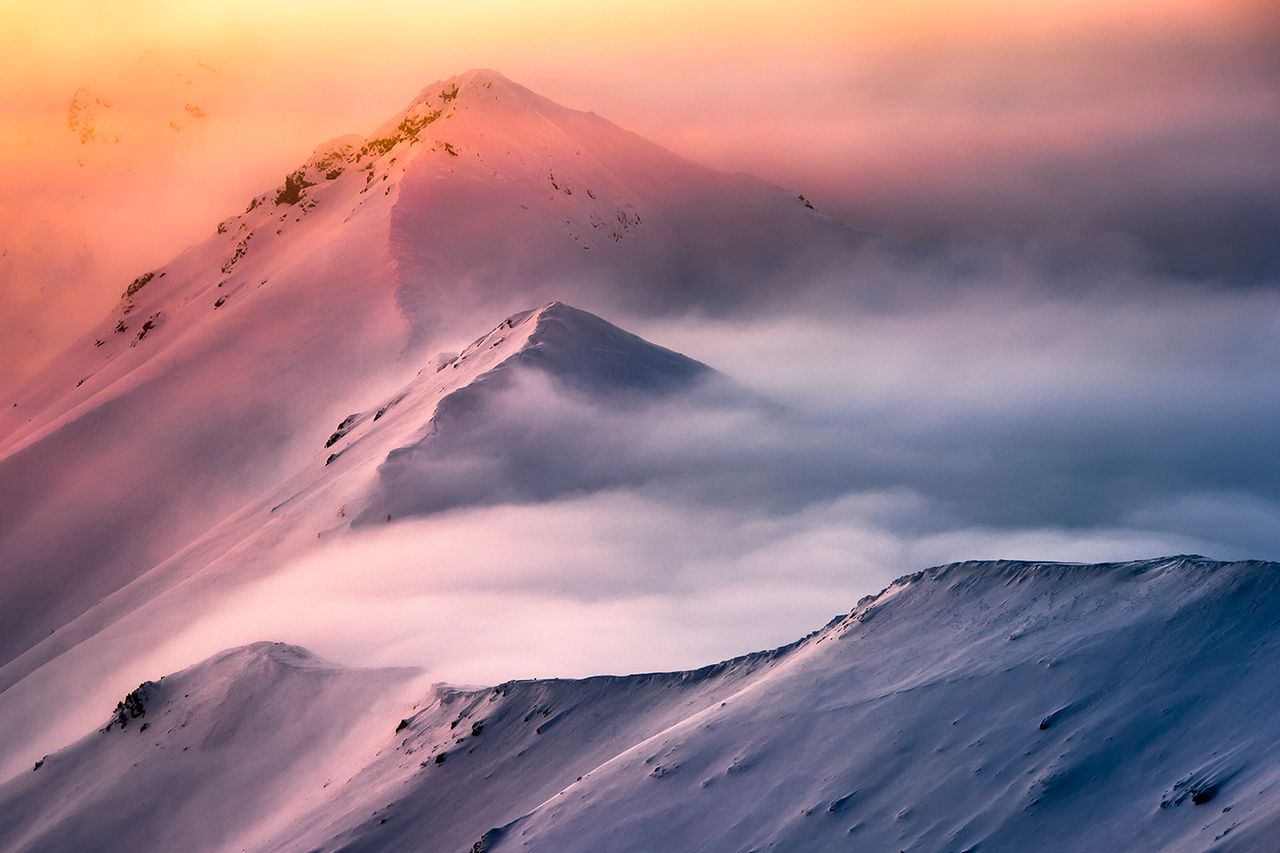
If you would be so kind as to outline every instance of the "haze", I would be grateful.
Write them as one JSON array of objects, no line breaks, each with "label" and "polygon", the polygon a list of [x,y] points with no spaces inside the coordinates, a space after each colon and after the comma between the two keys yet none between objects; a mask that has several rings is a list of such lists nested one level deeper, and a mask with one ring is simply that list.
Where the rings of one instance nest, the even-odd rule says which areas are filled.
[{"label": "haze", "polygon": [[920,248],[1031,254],[1053,266],[1103,254],[1136,271],[1203,283],[1257,284],[1275,276],[1280,207],[1277,17],[1270,3],[1181,2],[944,4],[932,2],[849,4],[809,0],[779,14],[773,3],[660,3],[609,9],[574,2],[449,4],[229,3],[5,3],[0,102],[6,131],[0,141],[0,322],[0,389],[21,380],[106,310],[129,280],[205,234],[328,137],[367,130],[398,109],[425,83],[469,67],[490,66],[561,103],[595,111],[708,166],[747,171],[797,191],[836,217]]}]

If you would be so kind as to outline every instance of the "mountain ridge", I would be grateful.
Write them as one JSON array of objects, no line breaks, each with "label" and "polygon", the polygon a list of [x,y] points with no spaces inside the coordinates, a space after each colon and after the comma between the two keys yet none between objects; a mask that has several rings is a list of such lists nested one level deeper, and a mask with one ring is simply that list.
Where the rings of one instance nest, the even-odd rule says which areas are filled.
[{"label": "mountain ridge", "polygon": [[386,145],[340,139],[218,226],[207,240],[125,284],[117,307],[0,410],[0,503],[17,509],[0,518],[0,549],[13,556],[21,594],[33,603],[5,620],[22,627],[21,651],[83,610],[40,599],[40,588],[69,589],[73,565],[85,597],[99,600],[182,548],[309,462],[313,423],[341,421],[359,401],[401,387],[428,350],[447,345],[466,329],[554,298],[630,318],[693,307],[717,311],[754,299],[745,271],[792,270],[811,262],[818,244],[851,248],[849,235],[783,191],[699,167],[595,116],[562,108],[485,74],[466,81],[431,85],[412,106],[414,119]]},{"label": "mountain ridge", "polygon": [[[109,586],[87,571],[102,559],[96,551],[59,570],[77,569],[76,585],[68,586],[31,565],[31,592],[7,599],[15,616],[2,623],[11,653],[0,661],[0,710],[17,720],[0,743],[0,775],[14,768],[14,751],[42,729],[41,743],[53,749],[62,718],[82,720],[83,712],[64,706],[42,724],[32,709],[70,701],[68,673],[94,663],[94,669],[132,671],[131,657],[188,629],[182,613],[198,614],[358,527],[378,526],[455,507],[483,504],[494,498],[487,480],[440,475],[463,453],[482,454],[489,471],[520,462],[509,448],[486,444],[486,429],[519,430],[570,406],[580,413],[598,411],[601,405],[624,408],[709,386],[731,391],[724,377],[706,365],[639,338],[594,315],[557,301],[512,315],[454,356],[426,365],[410,380],[386,392],[359,395],[362,408],[325,423],[312,421],[299,434],[301,451],[281,475],[250,491],[206,527],[176,541],[175,547],[128,566],[132,574]],[[534,394],[541,402],[534,413],[505,403],[514,394]],[[530,501],[547,500],[567,485],[562,480],[524,494]],[[11,590],[20,586],[24,565],[17,561],[9,567]],[[101,543],[101,534],[86,530],[86,554]],[[77,541],[62,532],[61,547],[70,550]],[[62,609],[29,606],[43,600],[55,601]],[[41,519],[40,528],[47,535],[53,530]]]},{"label": "mountain ridge", "polygon": [[[712,848],[846,849],[852,839],[871,849],[1079,849],[1096,841],[1133,841],[1170,850],[1250,849],[1277,827],[1274,716],[1256,716],[1265,697],[1237,695],[1230,689],[1277,672],[1280,564],[1264,561],[1224,562],[1179,556],[1105,564],[969,560],[910,573],[798,641],[693,670],[571,679],[521,679],[483,688],[435,687],[415,705],[362,718],[360,745],[342,760],[344,781],[303,807],[292,793],[275,805],[289,820],[248,829],[253,849],[388,849],[430,843],[446,849],[652,849],[653,843]],[[217,741],[207,759],[150,745],[136,722],[169,719],[160,706],[0,786],[1,813],[39,825],[42,780],[103,763],[92,755],[120,747],[147,773],[265,748],[256,737]],[[258,644],[215,657],[218,668],[245,666],[285,647]],[[82,828],[105,818],[92,792],[74,813]],[[1183,668],[1208,655],[1221,663],[1202,680],[1185,682]],[[744,817],[740,803],[773,796],[770,807]],[[1131,680],[1125,691],[1104,689],[1117,667]],[[204,709],[174,710],[201,727]],[[144,843],[160,818],[133,838]],[[15,837],[0,823],[0,840]]]}]

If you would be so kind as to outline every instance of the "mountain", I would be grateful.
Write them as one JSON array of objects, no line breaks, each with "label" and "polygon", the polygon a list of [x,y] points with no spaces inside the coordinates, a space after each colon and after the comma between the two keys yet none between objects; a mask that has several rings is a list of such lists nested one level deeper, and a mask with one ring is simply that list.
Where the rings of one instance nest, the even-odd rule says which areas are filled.
[{"label": "mountain", "polygon": [[[263,643],[222,653],[198,665],[130,692],[105,724],[63,752],[67,761],[49,759],[36,774],[19,775],[7,791],[67,810],[65,818],[46,823],[34,813],[23,814],[6,808],[1,819],[6,849],[82,850],[93,849],[239,849],[256,846],[255,834],[291,817],[282,804],[296,795],[295,809],[305,810],[309,799],[339,778],[342,755],[374,748],[379,737],[371,737],[380,715],[394,714],[397,692],[413,680],[414,672],[395,670],[345,670],[318,659],[302,649],[277,643]],[[229,772],[240,784],[227,786]]]},{"label": "mountain", "polygon": [[435,353],[497,317],[558,298],[629,317],[681,310],[725,311],[763,297],[776,275],[801,280],[818,265],[837,263],[859,243],[860,235],[813,210],[792,193],[694,164],[594,115],[561,107],[491,71],[474,71],[428,86],[401,112],[367,137],[345,137],[321,145],[306,161],[171,261],[121,284],[121,299],[114,311],[0,407],[0,550],[6,556],[7,595],[0,599],[0,665],[21,654],[102,600],[178,554],[217,525],[311,464],[317,443],[364,401],[394,393]]},{"label": "mountain", "polygon": [[[607,404],[614,413],[675,393],[711,389],[733,394],[729,380],[698,361],[652,344],[593,315],[555,301],[538,310],[517,313],[455,356],[439,360],[435,374],[476,374],[476,379],[436,400],[445,386],[427,374],[385,401],[374,411],[349,415],[329,438],[335,450],[330,459],[337,463],[352,445],[362,440],[362,426],[401,407],[422,412],[407,421],[427,423],[422,401],[431,409],[428,432],[403,436],[389,452],[380,447],[376,483],[353,508],[356,525],[504,499],[549,499],[567,491],[605,487],[578,452],[560,442],[531,447],[531,437],[540,429],[558,429],[553,417],[548,424],[530,405],[513,412],[510,402],[533,375],[550,379],[553,389],[531,388],[534,397],[549,402],[553,412],[560,407],[556,392],[569,394],[593,411]],[[441,478],[441,467],[473,463],[467,477]]]},{"label": "mountain", "polygon": [[[641,339],[585,311],[557,302],[509,316],[456,354],[439,358],[393,391],[358,394],[360,409],[311,425],[300,434],[305,443],[291,471],[244,493],[242,504],[202,530],[186,528],[189,539],[148,563],[131,564],[135,577],[108,589],[100,572],[105,533],[43,506],[47,540],[79,552],[79,561],[48,570],[48,551],[9,549],[0,630],[8,655],[0,666],[0,778],[22,767],[31,746],[52,750],[89,721],[92,706],[124,679],[136,677],[143,662],[202,616],[297,559],[355,529],[497,500],[544,500],[569,491],[610,485],[575,448],[555,436],[565,418],[594,422],[672,397],[688,408],[740,393],[728,379],[704,364]],[[186,450],[177,470],[142,469],[155,480],[154,499],[171,501],[215,464],[229,467],[225,475],[256,482],[236,457],[210,458],[177,435],[148,435],[160,450]],[[124,500],[100,508],[113,516],[121,537],[159,539],[147,520],[120,512]],[[67,491],[56,497],[97,507],[96,492]],[[153,400],[142,388],[138,400]]]},{"label": "mountain", "polygon": [[[295,649],[264,644],[232,651],[131,694],[85,738],[0,787],[0,846],[15,850],[64,849],[91,838],[98,849],[169,848],[283,850],[847,850],[1265,850],[1280,829],[1278,730],[1270,686],[1280,677],[1280,564],[1175,558],[1106,565],[999,562],[953,564],[908,575],[797,643],[689,672],[507,683],[484,689],[435,688],[419,704],[367,715],[386,673],[334,669]],[[238,814],[236,838],[206,834],[236,804],[248,784],[267,798]],[[328,713],[356,683],[369,693],[335,718]]]},{"label": "mountain", "polygon": [[[765,849],[795,850],[1260,849],[1280,831],[1274,699],[1280,619],[1276,563],[1216,563],[1196,556],[1097,566],[1008,562],[953,564],[907,576],[799,642],[688,672],[506,682],[492,687],[428,686],[432,670],[351,668],[283,643],[260,642],[257,624],[285,634],[299,612],[332,629],[341,659],[369,654],[347,608],[290,592],[281,578],[338,576],[341,594],[418,613],[446,570],[470,575],[495,523],[472,508],[499,505],[514,514],[541,502],[635,491],[677,515],[754,480],[718,477],[728,467],[759,469],[766,501],[789,479],[825,476],[826,458],[795,471],[782,447],[796,439],[770,407],[709,366],[612,325],[676,312],[728,316],[809,287],[841,286],[863,236],[816,212],[803,196],[697,166],[596,116],[561,107],[487,70],[434,83],[371,135],[332,140],[173,260],[124,284],[117,308],[0,409],[0,850],[546,850]],[[505,599],[461,587],[444,618],[431,618],[447,655],[488,641],[467,617],[487,608],[518,624]],[[704,519],[770,542],[783,568],[795,558],[789,542],[734,512],[734,493]],[[592,596],[607,567],[587,541],[574,595]],[[546,593],[519,532],[506,574]],[[726,430],[759,439],[759,455],[719,453]],[[455,543],[442,523],[478,517],[482,531]],[[538,615],[498,636],[537,640]],[[575,515],[561,537],[572,547],[589,519]],[[403,572],[386,567],[417,547]]]}]

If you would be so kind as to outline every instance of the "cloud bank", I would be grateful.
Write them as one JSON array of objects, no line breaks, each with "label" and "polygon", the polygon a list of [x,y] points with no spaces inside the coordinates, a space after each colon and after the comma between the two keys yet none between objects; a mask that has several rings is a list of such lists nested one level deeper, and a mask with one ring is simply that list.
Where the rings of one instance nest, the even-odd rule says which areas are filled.
[{"label": "cloud bank", "polygon": [[1276,295],[1252,290],[1209,295],[1156,289],[1148,298],[1072,298],[989,291],[965,295],[964,305],[818,318],[804,311],[730,323],[690,319],[652,324],[647,335],[718,367],[739,381],[735,393],[716,386],[641,407],[598,404],[536,375],[512,384],[439,435],[414,476],[397,484],[415,496],[392,524],[371,523],[311,553],[216,612],[175,643],[202,652],[266,637],[286,639],[348,662],[424,665],[438,679],[478,684],[509,678],[690,667],[797,638],[902,573],[962,559],[1013,558],[1097,562],[1185,552],[1224,558],[1280,557],[1280,463],[1270,451],[1280,442],[1280,398],[1263,392],[1280,358]]}]

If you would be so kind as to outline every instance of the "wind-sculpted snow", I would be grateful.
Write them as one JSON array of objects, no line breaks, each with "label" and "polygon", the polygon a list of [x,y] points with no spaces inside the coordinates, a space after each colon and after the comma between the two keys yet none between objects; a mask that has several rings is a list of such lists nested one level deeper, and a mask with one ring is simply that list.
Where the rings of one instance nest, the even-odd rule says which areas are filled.
[{"label": "wind-sculpted snow", "polygon": [[278,643],[261,643],[225,652],[177,674],[141,685],[121,703],[131,709],[58,754],[43,759],[35,771],[17,777],[0,791],[0,846],[10,850],[256,849],[262,833],[293,816],[291,812],[340,779],[346,758],[372,747],[380,738],[369,737],[381,716],[393,713],[400,692],[416,675],[407,670],[345,670],[319,660],[305,650]]},{"label": "wind-sculpted snow", "polygon": [[314,664],[302,651],[266,645],[231,652],[148,687],[144,715],[123,728],[96,732],[0,788],[0,847],[43,850],[65,840],[94,838],[98,849],[217,849],[232,838],[207,835],[209,822],[182,819],[223,796],[231,809],[249,779],[265,800],[240,814],[235,842],[251,850],[848,850],[1261,850],[1279,829],[1280,739],[1271,686],[1280,676],[1280,564],[1175,558],[1099,565],[1012,562],[960,563],[908,575],[796,644],[691,672],[506,683],[483,689],[436,688],[419,704],[364,715],[336,685],[317,698],[298,684],[357,684],[374,703],[381,676]]},{"label": "wind-sculpted snow", "polygon": [[1053,850],[1258,848],[1280,819],[1273,791],[1280,772],[1267,712],[1280,613],[1280,565],[1261,563],[1223,565],[1194,557],[1090,567],[1015,563],[959,564],[906,577],[791,657],[787,664],[734,699],[639,745],[528,815],[493,834],[492,850],[658,849],[664,838],[689,839],[691,849]]}]

